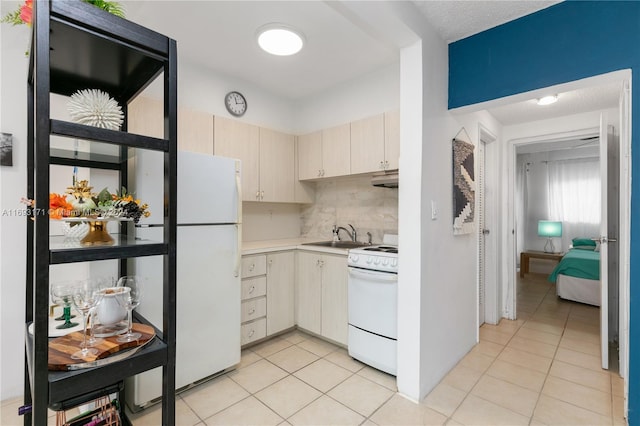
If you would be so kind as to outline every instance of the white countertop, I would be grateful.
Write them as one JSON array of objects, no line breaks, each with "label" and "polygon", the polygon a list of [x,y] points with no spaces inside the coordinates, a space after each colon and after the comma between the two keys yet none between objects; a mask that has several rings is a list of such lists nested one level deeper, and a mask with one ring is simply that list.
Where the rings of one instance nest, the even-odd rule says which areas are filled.
[{"label": "white countertop", "polygon": [[344,248],[337,248],[307,245],[302,245],[308,243],[322,241],[318,239],[300,238],[294,238],[292,239],[283,239],[259,241],[243,242],[241,251],[242,255],[247,255],[264,253],[278,251],[300,249],[310,251],[322,252],[332,254],[343,255],[347,255],[348,249]]}]

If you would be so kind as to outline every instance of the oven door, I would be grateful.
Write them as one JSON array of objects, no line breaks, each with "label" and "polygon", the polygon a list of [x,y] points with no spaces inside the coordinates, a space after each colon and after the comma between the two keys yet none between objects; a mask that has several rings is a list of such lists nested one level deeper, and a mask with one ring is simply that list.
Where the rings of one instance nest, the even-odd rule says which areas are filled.
[{"label": "oven door", "polygon": [[360,329],[392,339],[397,339],[397,274],[349,267],[348,290],[348,312],[349,324]]}]

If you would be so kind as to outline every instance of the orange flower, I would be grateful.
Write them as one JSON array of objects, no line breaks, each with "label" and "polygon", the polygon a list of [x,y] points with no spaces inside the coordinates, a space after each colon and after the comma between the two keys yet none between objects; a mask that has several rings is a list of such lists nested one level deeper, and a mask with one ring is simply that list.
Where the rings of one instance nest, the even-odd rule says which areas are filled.
[{"label": "orange flower", "polygon": [[66,196],[54,193],[50,193],[50,205],[49,203],[50,210],[49,215],[51,219],[59,219],[70,216],[73,206],[66,200]]},{"label": "orange flower", "polygon": [[20,19],[25,23],[29,25],[30,25],[32,21],[33,7],[33,0],[26,0],[24,5],[20,7]]}]

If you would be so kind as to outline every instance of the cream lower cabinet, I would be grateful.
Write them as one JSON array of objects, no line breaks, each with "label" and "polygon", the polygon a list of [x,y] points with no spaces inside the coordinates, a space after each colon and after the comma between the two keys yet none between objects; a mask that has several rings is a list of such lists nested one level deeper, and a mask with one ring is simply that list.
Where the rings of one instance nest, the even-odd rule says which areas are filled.
[{"label": "cream lower cabinet", "polygon": [[271,335],[290,328],[295,325],[295,317],[294,313],[295,299],[295,254],[292,250],[286,252],[270,253],[266,255],[267,273],[266,277],[267,313],[267,335]]},{"label": "cream lower cabinet", "polygon": [[242,256],[241,267],[241,345],[245,345],[266,337],[266,255]]},{"label": "cream lower cabinet", "polygon": [[245,345],[290,328],[295,325],[294,305],[295,301],[295,255],[292,251],[265,254],[247,255],[242,257],[241,302],[241,344]]},{"label": "cream lower cabinet", "polygon": [[297,266],[297,322],[299,327],[318,334],[339,343],[347,345],[348,327],[347,282],[348,273],[346,256],[332,255],[301,251],[298,254]]}]

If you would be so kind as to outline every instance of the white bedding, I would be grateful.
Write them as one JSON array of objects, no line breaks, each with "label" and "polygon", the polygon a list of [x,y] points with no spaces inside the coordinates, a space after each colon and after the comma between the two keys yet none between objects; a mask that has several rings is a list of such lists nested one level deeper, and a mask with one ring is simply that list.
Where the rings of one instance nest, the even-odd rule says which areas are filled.
[{"label": "white bedding", "polygon": [[561,274],[559,274],[556,283],[556,291],[558,296],[564,299],[575,301],[592,305],[600,306],[601,292],[600,281],[573,277]]}]

